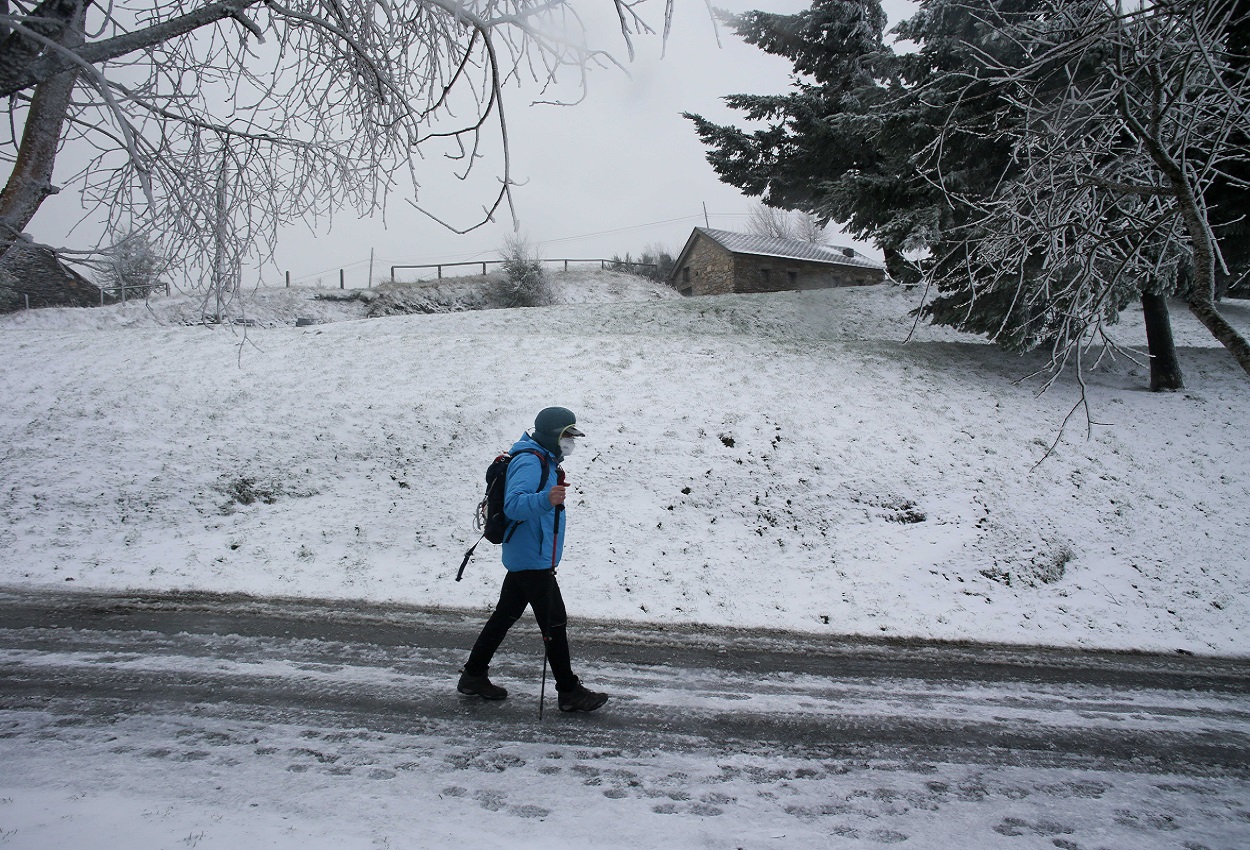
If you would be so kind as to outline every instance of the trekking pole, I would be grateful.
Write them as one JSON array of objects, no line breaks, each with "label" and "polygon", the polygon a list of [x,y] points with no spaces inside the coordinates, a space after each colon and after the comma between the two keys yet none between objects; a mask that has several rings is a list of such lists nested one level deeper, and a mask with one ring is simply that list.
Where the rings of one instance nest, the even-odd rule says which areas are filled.
[{"label": "trekking pole", "polygon": [[[549,657],[549,649],[555,590],[556,556],[560,524],[560,517],[565,505],[560,504],[555,507],[555,515],[553,523],[552,556],[552,563],[547,605],[547,624],[543,634],[544,648],[544,659],[542,681],[540,691],[539,721],[542,721],[545,698],[545,687]],[[557,484],[564,484],[563,470],[558,470]]]},{"label": "trekking pole", "polygon": [[455,578],[457,582],[461,581],[466,567],[477,546],[485,536],[484,532],[479,538],[466,552]]}]

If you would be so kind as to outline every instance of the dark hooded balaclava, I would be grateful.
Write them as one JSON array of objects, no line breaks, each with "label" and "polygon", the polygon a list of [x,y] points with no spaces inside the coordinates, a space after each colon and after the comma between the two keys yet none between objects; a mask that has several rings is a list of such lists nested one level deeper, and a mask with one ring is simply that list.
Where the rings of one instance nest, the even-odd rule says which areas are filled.
[{"label": "dark hooded balaclava", "polygon": [[536,442],[544,448],[553,453],[558,459],[562,455],[559,443],[561,436],[567,431],[574,436],[582,436],[581,432],[573,427],[576,421],[576,417],[572,411],[562,407],[548,407],[539,412],[535,420],[531,435]]}]

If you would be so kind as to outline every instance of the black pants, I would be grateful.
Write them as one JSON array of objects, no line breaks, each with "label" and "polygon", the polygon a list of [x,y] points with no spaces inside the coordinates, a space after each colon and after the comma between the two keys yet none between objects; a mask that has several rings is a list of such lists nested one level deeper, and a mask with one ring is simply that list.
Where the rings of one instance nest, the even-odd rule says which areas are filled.
[{"label": "black pants", "polygon": [[463,671],[472,675],[486,675],[491,660],[512,626],[523,614],[527,606],[531,607],[546,642],[547,657],[559,692],[575,689],[580,680],[572,673],[569,647],[566,630],[567,615],[554,570],[535,570],[510,571],[506,574],[496,608],[486,623],[475,643]]}]

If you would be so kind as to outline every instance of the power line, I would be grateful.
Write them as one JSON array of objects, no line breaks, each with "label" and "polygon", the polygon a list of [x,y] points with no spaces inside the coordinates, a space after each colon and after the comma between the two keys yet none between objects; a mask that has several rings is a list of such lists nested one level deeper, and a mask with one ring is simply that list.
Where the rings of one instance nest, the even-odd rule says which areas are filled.
[{"label": "power line", "polygon": [[[578,236],[562,237],[554,239],[544,240],[537,244],[553,244],[628,232],[666,224],[704,220],[704,214],[698,214],[619,228],[595,232]],[[748,213],[709,213],[709,217],[725,218],[730,217],[737,218],[746,217]]]},{"label": "power line", "polygon": [[643,229],[659,225],[682,222],[683,221],[697,220],[700,216],[686,216],[671,219],[595,232],[581,235],[545,240],[538,244],[553,244],[622,233]]}]

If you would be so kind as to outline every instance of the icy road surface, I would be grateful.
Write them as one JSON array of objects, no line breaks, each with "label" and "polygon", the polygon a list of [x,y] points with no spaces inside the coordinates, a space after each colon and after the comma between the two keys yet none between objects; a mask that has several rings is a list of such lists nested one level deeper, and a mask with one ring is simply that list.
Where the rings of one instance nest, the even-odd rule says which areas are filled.
[{"label": "icy road surface", "polygon": [[594,715],[561,715],[549,681],[546,717],[537,719],[542,645],[533,624],[522,620],[497,658],[491,677],[512,692],[502,704],[458,696],[455,677],[484,614],[205,596],[114,596],[0,592],[0,848],[425,848],[429,847],[746,848],[874,847],[894,843],[926,848],[1227,848],[1250,848],[1250,661],[887,642],[835,642],[792,635],[573,623],[574,663],[589,685],[613,695]]}]

